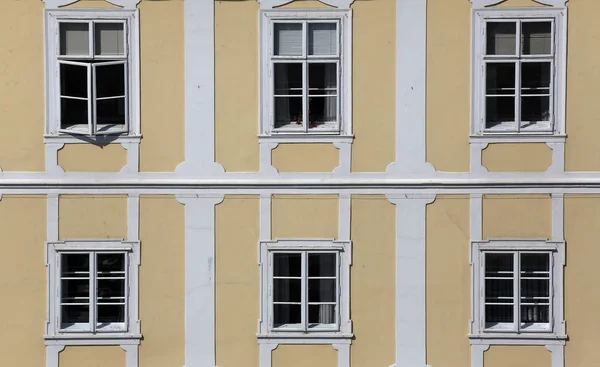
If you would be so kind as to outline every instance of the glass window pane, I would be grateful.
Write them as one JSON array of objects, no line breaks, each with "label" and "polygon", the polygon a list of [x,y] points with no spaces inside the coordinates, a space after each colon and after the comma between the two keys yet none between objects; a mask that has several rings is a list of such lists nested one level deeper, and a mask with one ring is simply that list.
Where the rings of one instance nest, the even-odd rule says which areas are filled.
[{"label": "glass window pane", "polygon": [[308,316],[309,328],[314,327],[320,324],[333,324],[337,323],[336,318],[336,305],[324,304],[326,305],[309,305],[308,310]]},{"label": "glass window pane", "polygon": [[495,326],[500,323],[510,323],[514,322],[514,312],[513,305],[485,305],[485,327],[490,328]]},{"label": "glass window pane", "polygon": [[336,302],[337,285],[335,284],[337,283],[336,279],[308,279],[308,302]]},{"label": "glass window pane", "polygon": [[90,255],[87,253],[80,254],[61,254],[61,277],[81,277],[88,278],[89,276]]},{"label": "glass window pane", "polygon": [[301,279],[273,279],[273,298],[274,302],[301,302],[301,297],[302,293],[301,286]]},{"label": "glass window pane", "polygon": [[273,321],[274,327],[279,327],[283,325],[296,324],[300,324],[302,319],[301,316],[301,305],[275,304],[273,307],[274,316],[273,314]]},{"label": "glass window pane", "polygon": [[89,323],[89,305],[62,305],[61,308],[61,328],[67,328],[78,323]]},{"label": "glass window pane", "polygon": [[308,38],[309,36],[308,45],[309,55],[336,55],[338,42],[337,33],[337,23],[312,23],[308,25]]},{"label": "glass window pane", "polygon": [[66,64],[60,63],[60,84],[61,96],[65,96],[81,98],[88,98],[88,83],[87,66]]},{"label": "glass window pane", "polygon": [[550,253],[524,253],[520,255],[521,277],[542,277],[544,278],[549,277],[550,263]]},{"label": "glass window pane", "polygon": [[549,121],[550,119],[550,97],[546,96],[538,97],[540,96],[523,96],[521,99],[521,118],[522,122],[521,126],[525,128],[531,126],[530,122]]},{"label": "glass window pane", "polygon": [[511,278],[514,274],[514,258],[512,253],[485,253],[485,277],[506,277]]},{"label": "glass window pane", "polygon": [[299,253],[274,253],[273,256],[274,264],[274,268],[273,275],[276,277],[301,277],[302,273],[301,264],[302,264],[301,257],[302,255]]},{"label": "glass window pane", "polygon": [[71,56],[85,56],[89,55],[89,23],[60,23],[60,55]]},{"label": "glass window pane", "polygon": [[104,131],[115,125],[120,126],[125,125],[126,121],[125,98],[115,98],[99,100],[96,103],[96,120],[98,125],[111,125],[107,126],[99,127],[98,131]]},{"label": "glass window pane", "polygon": [[309,63],[309,96],[337,95],[337,63]]},{"label": "glass window pane", "polygon": [[521,77],[522,81],[521,90],[523,95],[529,95],[548,94],[550,93],[551,79],[551,62],[523,62],[521,67],[522,73]]},{"label": "glass window pane", "polygon": [[67,129],[75,125],[88,124],[88,102],[84,100],[78,100],[63,98],[61,98],[61,129]]},{"label": "glass window pane", "polygon": [[61,303],[89,303],[90,298],[89,295],[89,279],[61,279]]},{"label": "glass window pane", "polygon": [[512,97],[486,97],[486,129],[502,126],[514,126],[515,116],[515,98],[511,96]]},{"label": "glass window pane", "polygon": [[487,22],[487,55],[516,55],[516,22]]},{"label": "glass window pane", "polygon": [[299,56],[303,55],[303,27],[301,23],[274,23],[274,54],[281,56]]},{"label": "glass window pane", "polygon": [[297,95],[301,97],[303,89],[303,78],[302,63],[274,63],[274,86],[275,96]]},{"label": "glass window pane", "polygon": [[98,65],[95,67],[96,79],[96,98],[123,96],[125,95],[125,64],[114,64],[112,65]]},{"label": "glass window pane", "polygon": [[549,305],[521,305],[521,319],[522,327],[526,328],[532,324],[537,323],[549,323]]},{"label": "glass window pane", "polygon": [[335,277],[337,272],[336,273],[336,269],[337,253],[308,253],[308,277]]},{"label": "glass window pane", "polygon": [[125,254],[121,253],[111,253],[107,254],[97,254],[96,258],[97,260],[97,272],[99,277],[108,276],[119,276],[124,275],[125,269]]},{"label": "glass window pane", "polygon": [[95,23],[95,55],[109,56],[116,55],[124,55],[124,23]]},{"label": "glass window pane", "polygon": [[485,303],[514,303],[514,286],[513,279],[505,278],[507,279],[485,279]]},{"label": "glass window pane", "polygon": [[275,97],[275,119],[274,128],[280,128],[289,125],[293,126],[302,125],[304,117],[302,112],[303,108],[302,97]]},{"label": "glass window pane", "polygon": [[514,63],[486,63],[486,95],[515,95],[516,78],[515,70],[516,68]]},{"label": "glass window pane", "polygon": [[113,303],[117,302],[119,303],[125,301],[125,279],[98,279],[97,284],[97,296],[99,304],[104,303]]},{"label": "glass window pane", "polygon": [[125,321],[125,305],[98,305],[97,310],[97,320],[99,324],[97,327],[102,328],[103,324],[123,322]]},{"label": "glass window pane", "polygon": [[522,53],[525,55],[547,55],[552,53],[552,22],[522,22]]}]

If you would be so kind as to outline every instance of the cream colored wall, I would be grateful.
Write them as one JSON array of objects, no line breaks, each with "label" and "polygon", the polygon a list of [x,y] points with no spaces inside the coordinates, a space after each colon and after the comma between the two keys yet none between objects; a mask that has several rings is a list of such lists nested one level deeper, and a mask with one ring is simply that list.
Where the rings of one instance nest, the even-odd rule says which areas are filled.
[{"label": "cream colored wall", "polygon": [[[220,367],[235,367],[239,366],[258,367],[259,353],[259,348],[256,337],[260,300],[260,269],[257,262],[258,256],[259,226],[259,196],[227,195],[222,203],[216,207],[216,258],[215,262],[216,296],[216,364]],[[244,307],[240,307],[240,301],[244,303]]]},{"label": "cream colored wall", "polygon": [[140,308],[141,330],[144,338],[139,349],[139,367],[183,366],[185,361],[185,207],[173,196],[165,195],[163,196],[140,196],[140,228],[141,250],[140,283]]},{"label": "cream colored wall", "polygon": [[485,367],[551,367],[551,353],[543,346],[492,346],[488,351],[484,353],[484,363]]},{"label": "cream colored wall", "polygon": [[67,172],[73,171],[78,172],[119,172],[127,163],[127,151],[119,144],[112,144],[104,146],[99,146],[91,144],[66,144],[58,153],[58,161],[60,166]]},{"label": "cream colored wall", "polygon": [[518,143],[514,144],[489,144],[486,149],[482,151],[482,164],[487,168],[489,172],[542,172],[547,170],[552,164],[552,150],[544,143]]},{"label": "cream colored wall", "polygon": [[318,1],[314,0],[296,0],[292,2],[282,6],[279,8],[290,8],[294,9],[301,8],[331,8],[331,7]]},{"label": "cream colored wall", "polygon": [[351,267],[351,318],[353,322],[353,331],[356,337],[351,346],[351,366],[365,367],[392,366],[395,362],[395,253],[395,207],[382,195],[352,195],[351,234],[353,246],[353,263]]},{"label": "cream colored wall", "polygon": [[426,265],[427,307],[427,364],[433,366],[449,366],[464,367],[470,365],[471,349],[466,336],[469,332],[469,324],[471,316],[471,296],[470,292],[471,276],[471,269],[468,255],[470,247],[469,207],[470,203],[468,196],[448,196],[437,196],[434,203],[427,206],[427,228],[426,237],[427,261]]},{"label": "cream colored wall", "polygon": [[45,110],[44,87],[45,83],[44,58],[43,1],[33,1],[5,0],[0,15],[0,118],[2,122],[0,129],[0,167],[5,171],[43,171],[45,167],[44,147],[43,138],[45,126]]},{"label": "cream colored wall", "polygon": [[272,206],[272,239],[301,238],[334,239],[338,238],[339,202],[337,195],[273,195]]},{"label": "cream colored wall", "polygon": [[304,367],[308,366],[315,367],[337,367],[337,352],[331,345],[281,345],[272,352],[272,367]]},{"label": "cream colored wall", "polygon": [[60,367],[125,367],[125,358],[126,354],[122,348],[118,346],[71,346],[65,348],[59,355],[59,361]]},{"label": "cream colored wall", "polygon": [[451,1],[445,0],[429,0],[427,11],[427,133],[427,159],[440,171],[464,172],[469,171],[470,95],[470,49],[471,39],[470,28],[472,4],[466,0]]},{"label": "cream colored wall", "polygon": [[259,94],[259,4],[255,1],[215,1],[215,8],[215,116],[216,120],[215,133],[215,141],[216,161],[224,166],[226,171],[255,172],[259,170],[259,146],[258,142],[259,108],[260,101]]},{"label": "cream colored wall", "polygon": [[272,165],[280,172],[332,172],[335,168],[339,166],[339,150],[332,144],[280,144],[277,148],[272,151]]},{"label": "cream colored wall", "polygon": [[77,2],[64,7],[67,8],[120,8],[116,6],[109,3],[104,0],[80,0]]},{"label": "cream colored wall", "polygon": [[538,3],[532,0],[508,0],[504,2],[497,5],[497,7],[543,7],[544,5]]},{"label": "cream colored wall", "polygon": [[46,307],[47,303],[46,288],[45,246],[46,236],[46,214],[47,210],[45,197],[33,196],[10,196],[4,195],[0,202],[0,241],[3,245],[0,263],[0,293],[4,297],[0,307],[0,323],[4,330],[0,335],[0,366],[45,366],[45,345],[42,337],[46,323]]},{"label": "cream colored wall", "polygon": [[600,342],[600,336],[597,331],[597,327],[600,323],[600,315],[596,310],[600,309],[600,294],[598,290],[597,281],[600,277],[600,270],[596,260],[600,258],[600,248],[598,244],[600,233],[599,219],[600,215],[600,195],[566,195],[565,200],[565,235],[567,252],[565,274],[565,316],[569,340],[566,344],[565,353],[566,366],[600,366],[600,355],[594,352]]},{"label": "cream colored wall", "polygon": [[550,195],[485,195],[483,201],[483,239],[504,238],[541,238],[550,239],[552,234],[552,205]]},{"label": "cream colored wall", "polygon": [[154,1],[145,0],[140,3],[141,77],[141,129],[143,137],[140,148],[140,171],[173,172],[185,159],[185,65],[184,2],[180,0]]},{"label": "cream colored wall", "polygon": [[596,122],[598,99],[595,90],[600,81],[600,50],[595,47],[589,47],[600,42],[600,28],[589,26],[597,22],[596,14],[600,13],[600,1],[569,1],[568,53],[567,102],[567,118],[566,129],[568,137],[566,145],[566,170],[571,171],[600,171],[600,158],[597,139],[600,133],[600,125]]},{"label": "cream colored wall", "polygon": [[59,240],[76,239],[127,239],[127,200],[126,196],[120,195],[105,195],[101,196],[81,195],[61,195],[59,198]]},{"label": "cream colored wall", "polygon": [[395,76],[396,60],[395,53],[396,15],[395,0],[377,0],[375,1],[356,1],[352,6],[353,14],[353,131],[355,138],[352,149],[352,172],[384,172],[389,164],[395,160]]}]

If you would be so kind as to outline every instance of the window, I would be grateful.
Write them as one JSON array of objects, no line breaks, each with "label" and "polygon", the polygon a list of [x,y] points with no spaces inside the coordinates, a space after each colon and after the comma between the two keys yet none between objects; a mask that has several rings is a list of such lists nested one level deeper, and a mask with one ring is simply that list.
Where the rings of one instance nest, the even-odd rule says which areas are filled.
[{"label": "window", "polygon": [[87,242],[71,242],[49,243],[49,267],[52,293],[50,302],[55,322],[48,335],[91,335],[111,333],[136,333],[137,316],[137,267],[139,263],[139,244],[113,241]]},{"label": "window", "polygon": [[349,23],[347,12],[291,12],[269,11],[264,13],[263,32],[263,128],[264,134],[338,134],[347,132],[350,124],[349,103],[349,48],[344,41]]},{"label": "window", "polygon": [[61,134],[95,136],[114,134],[136,134],[138,129],[138,116],[137,39],[134,24],[134,13],[122,11],[117,13],[105,12],[94,14],[82,12],[50,12],[48,24],[49,30],[47,53],[48,65],[48,134]]},{"label": "window", "polygon": [[562,320],[562,279],[564,260],[564,243],[540,241],[491,241],[475,243],[474,255],[476,259],[474,266],[479,293],[474,299],[478,303],[475,308],[480,310],[478,332],[482,334],[531,334],[540,333],[565,334],[560,329],[560,323],[555,323]]},{"label": "window", "polygon": [[267,263],[263,263],[263,287],[266,291],[267,298],[265,303],[268,322],[261,330],[264,334],[290,333],[348,333],[349,323],[348,317],[349,265],[349,243],[306,240],[301,241],[289,240],[262,243],[262,256],[267,259]]},{"label": "window", "polygon": [[548,11],[477,11],[475,43],[474,78],[474,103],[475,133],[518,134],[548,134],[564,132],[563,122],[564,100],[564,44],[562,14],[553,9]]}]

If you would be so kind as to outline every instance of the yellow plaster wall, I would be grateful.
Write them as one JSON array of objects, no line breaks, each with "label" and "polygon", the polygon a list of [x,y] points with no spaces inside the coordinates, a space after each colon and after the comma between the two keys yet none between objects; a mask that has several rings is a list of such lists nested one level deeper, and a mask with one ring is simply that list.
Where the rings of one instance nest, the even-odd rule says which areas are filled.
[{"label": "yellow plaster wall", "polygon": [[600,296],[596,280],[600,278],[600,270],[596,261],[600,256],[600,248],[596,240],[600,237],[600,195],[566,195],[565,200],[565,234],[567,254],[565,273],[565,318],[567,322],[567,332],[569,339],[565,348],[565,356],[566,366],[600,366],[600,354],[594,353],[600,341],[596,326],[600,324],[600,314],[594,311],[600,309]]},{"label": "yellow plaster wall", "polygon": [[140,367],[184,366],[185,362],[185,207],[172,196],[140,196],[140,228],[141,250],[140,285],[140,307],[141,329],[144,338],[139,348]]},{"label": "yellow plaster wall", "polygon": [[600,42],[600,28],[589,26],[596,23],[597,15],[600,11],[600,1],[569,1],[567,5],[569,9],[568,45],[567,110],[567,119],[566,128],[568,136],[566,147],[566,170],[571,171],[600,171],[600,159],[597,138],[600,133],[600,126],[597,122],[597,109],[598,99],[595,90],[600,81],[600,51],[595,47],[589,47]]},{"label": "yellow plaster wall", "polygon": [[304,367],[308,366],[315,367],[337,367],[338,352],[329,345],[281,345],[272,352],[272,367]]},{"label": "yellow plaster wall", "polygon": [[483,201],[483,239],[504,238],[551,238],[552,230],[552,216],[551,199],[549,195],[485,195]]},{"label": "yellow plaster wall", "polygon": [[105,195],[101,196],[81,195],[61,195],[59,198],[59,237],[61,240],[70,239],[104,239],[108,238],[117,239],[127,239],[127,197],[122,195]]},{"label": "yellow plaster wall", "polygon": [[127,163],[127,151],[119,144],[111,144],[103,146],[99,146],[92,144],[66,144],[58,153],[58,161],[60,166],[67,172],[73,171],[78,172],[119,172]]},{"label": "yellow plaster wall", "polygon": [[104,0],[80,0],[77,2],[64,7],[67,8],[105,8],[103,9],[112,8],[119,8],[118,6],[114,5],[111,4]]},{"label": "yellow plaster wall", "polygon": [[45,102],[44,39],[43,16],[44,2],[38,1],[3,0],[0,15],[0,118],[2,122],[0,129],[0,167],[5,171],[43,171],[45,167],[44,145],[43,138],[45,126]]},{"label": "yellow plaster wall", "polygon": [[179,0],[161,1],[145,1],[140,2],[141,78],[141,126],[143,137],[140,148],[140,171],[172,172],[185,158],[185,99],[184,2]]},{"label": "yellow plaster wall", "polygon": [[543,346],[492,346],[488,351],[484,353],[484,363],[485,367],[551,367],[551,353]]},{"label": "yellow plaster wall", "polygon": [[396,0],[377,0],[375,1],[357,1],[352,5],[353,16],[353,131],[355,138],[352,149],[352,172],[384,172],[389,164],[395,160],[395,84]]},{"label": "yellow plaster wall", "polygon": [[351,236],[353,243],[353,263],[351,267],[351,316],[355,336],[351,348],[351,365],[358,367],[392,366],[395,362],[395,246],[395,207],[383,195],[352,195]]},{"label": "yellow plaster wall", "polygon": [[552,151],[545,143],[517,143],[515,144],[489,144],[487,148],[482,152],[482,164],[491,172],[542,172],[547,170],[552,164]]},{"label": "yellow plaster wall", "polygon": [[470,291],[471,277],[471,269],[468,256],[470,245],[469,222],[470,202],[467,196],[448,196],[437,196],[434,203],[427,206],[427,230],[426,234],[427,266],[427,364],[433,366],[470,366],[471,349],[467,338],[469,321],[471,317]]},{"label": "yellow plaster wall", "polygon": [[296,0],[292,2],[287,4],[280,7],[278,8],[296,8],[294,9],[301,8],[330,8],[329,6],[320,2],[316,0]]},{"label": "yellow plaster wall", "polygon": [[497,5],[499,7],[544,7],[544,5],[534,2],[536,1],[530,0],[508,0],[504,2]]},{"label": "yellow plaster wall", "polygon": [[339,150],[332,144],[280,144],[277,148],[272,151],[272,165],[280,172],[332,172],[335,168],[339,166]]},{"label": "yellow plaster wall", "polygon": [[274,195],[272,202],[272,239],[299,238],[307,238],[334,239],[338,237],[339,200],[337,195]]},{"label": "yellow plaster wall", "polygon": [[59,353],[59,361],[60,367],[126,367],[126,353],[121,347],[117,346],[69,346]]},{"label": "yellow plaster wall", "polygon": [[46,287],[45,247],[46,235],[46,214],[47,210],[45,197],[32,196],[22,197],[4,195],[0,203],[0,241],[3,245],[0,263],[0,292],[4,300],[0,306],[0,324],[4,332],[0,333],[0,366],[45,366],[45,356],[46,350],[43,338],[47,304]]},{"label": "yellow plaster wall", "polygon": [[427,11],[427,138],[427,160],[435,166],[438,171],[469,172],[470,97],[470,51],[471,39],[470,28],[472,4],[468,1],[429,0]]},{"label": "yellow plaster wall", "polygon": [[215,116],[216,120],[215,133],[215,143],[216,161],[224,166],[226,171],[255,172],[259,170],[259,146],[257,137],[259,120],[259,51],[259,4],[255,1],[215,1]]},{"label": "yellow plaster wall", "polygon": [[[259,234],[259,196],[227,195],[222,203],[216,206],[216,258],[215,262],[216,300],[216,364],[221,367],[235,367],[239,366],[258,367],[259,357],[259,348],[256,338],[257,320],[259,316],[260,292],[260,269],[257,263]],[[244,307],[240,307],[240,300],[243,300]]]}]

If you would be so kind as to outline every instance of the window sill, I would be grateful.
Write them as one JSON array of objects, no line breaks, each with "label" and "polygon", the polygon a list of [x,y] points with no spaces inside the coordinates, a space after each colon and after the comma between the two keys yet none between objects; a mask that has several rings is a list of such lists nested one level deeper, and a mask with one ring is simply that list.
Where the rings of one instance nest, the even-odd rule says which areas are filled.
[{"label": "window sill", "polygon": [[139,144],[142,138],[142,135],[98,135],[96,136],[84,135],[54,134],[44,136],[44,143],[46,144],[50,143],[63,144],[92,144],[105,145],[110,144],[133,143]]},{"label": "window sill", "polygon": [[564,345],[567,338],[567,335],[560,335],[549,333],[544,333],[538,332],[540,333],[515,334],[517,333],[499,333],[477,334],[469,334],[468,336],[472,345],[546,345],[553,344]]},{"label": "window sill", "polygon": [[343,135],[338,133],[334,134],[330,133],[325,134],[321,133],[276,133],[269,135],[258,135],[259,143],[332,143],[352,143],[354,139],[354,135]]},{"label": "window sill", "polygon": [[567,135],[563,134],[535,133],[483,133],[485,134],[470,135],[470,143],[548,143],[552,142],[557,143],[565,143]]},{"label": "window sill", "polygon": [[275,343],[296,344],[322,344],[345,343],[350,344],[354,336],[353,334],[325,332],[313,332],[309,333],[299,332],[279,332],[275,333],[260,334],[256,334],[259,344],[271,344]]},{"label": "window sill", "polygon": [[45,335],[44,337],[46,345],[139,345],[143,335],[138,334],[112,333],[93,334],[85,333],[72,334],[50,335]]}]

